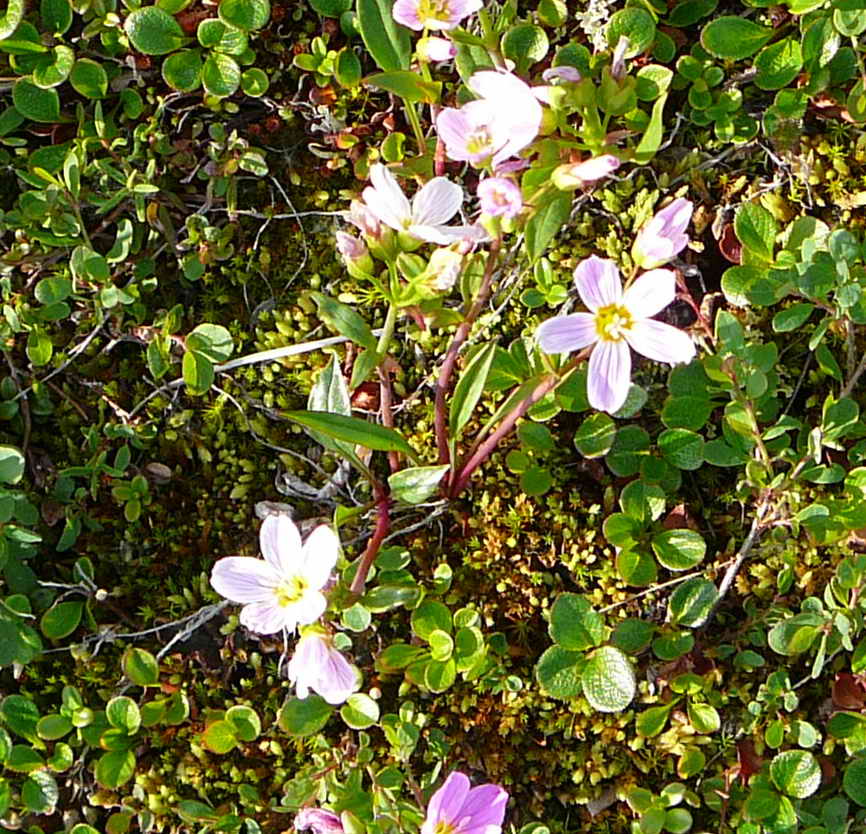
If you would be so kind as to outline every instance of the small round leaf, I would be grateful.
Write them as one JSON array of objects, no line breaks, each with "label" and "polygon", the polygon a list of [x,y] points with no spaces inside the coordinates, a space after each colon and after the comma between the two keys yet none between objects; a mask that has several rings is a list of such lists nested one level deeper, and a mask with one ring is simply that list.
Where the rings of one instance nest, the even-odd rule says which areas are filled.
[{"label": "small round leaf", "polygon": [[620,650],[610,646],[605,646],[598,649],[590,655],[582,672],[581,682],[584,695],[592,706],[600,712],[618,712],[626,709],[633,699],[636,691],[636,682],[633,669],[628,659]]}]

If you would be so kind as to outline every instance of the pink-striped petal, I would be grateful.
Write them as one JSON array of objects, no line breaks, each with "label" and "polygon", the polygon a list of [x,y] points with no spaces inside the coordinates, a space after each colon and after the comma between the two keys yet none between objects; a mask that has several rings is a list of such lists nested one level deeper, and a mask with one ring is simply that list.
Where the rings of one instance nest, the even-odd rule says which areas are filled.
[{"label": "pink-striped petal", "polygon": [[244,627],[259,634],[271,634],[279,632],[284,628],[291,630],[295,627],[295,621],[288,617],[285,608],[273,602],[256,602],[244,606],[240,613],[239,620]]},{"label": "pink-striped petal", "polygon": [[570,352],[592,345],[598,338],[594,316],[589,313],[577,313],[568,315],[556,317],[543,322],[536,331],[536,339],[543,352],[553,354]]},{"label": "pink-striped petal", "polygon": [[292,622],[292,627],[297,624],[304,625],[312,624],[320,618],[327,608],[327,601],[323,594],[316,590],[307,590],[298,601],[284,606],[286,619]]},{"label": "pink-striped petal", "polygon": [[696,354],[694,343],[688,333],[664,323],[649,319],[645,319],[634,323],[625,335],[628,342],[637,352],[653,360],[670,364],[689,363]]},{"label": "pink-striped petal", "polygon": [[265,559],[279,575],[288,575],[297,572],[301,559],[301,538],[297,527],[288,515],[280,513],[268,515],[264,520],[260,530],[260,549]]},{"label": "pink-striped petal", "polygon": [[470,781],[464,774],[455,771],[448,776],[441,788],[434,793],[428,805],[426,818],[420,834],[435,834],[438,823],[445,822],[452,825],[456,821],[461,809],[470,789]]},{"label": "pink-striped petal", "polygon": [[631,365],[631,356],[628,344],[624,339],[617,341],[601,341],[594,348],[588,363],[587,393],[590,405],[597,410],[612,413],[622,407],[627,397],[630,385]]},{"label": "pink-striped petal", "polygon": [[368,207],[379,220],[395,230],[403,230],[405,222],[411,218],[411,208],[408,200],[391,172],[384,165],[376,163],[370,168],[370,179],[373,185],[364,189],[363,194],[364,200]]},{"label": "pink-striped petal", "polygon": [[574,273],[575,283],[582,300],[591,311],[595,312],[601,307],[620,302],[622,297],[622,288],[618,268],[612,260],[602,259],[594,255],[583,260],[576,268]]},{"label": "pink-striped petal", "polygon": [[[469,817],[468,825],[473,828],[481,826],[493,826],[500,827],[503,821],[508,800],[508,794],[501,786],[491,783],[472,788],[469,792],[460,812],[462,818]],[[469,830],[468,826],[463,830]]]},{"label": "pink-striped petal", "polygon": [[458,212],[463,201],[463,191],[461,187],[444,177],[435,177],[427,183],[417,192],[412,201],[412,218],[413,224],[424,225],[438,225],[448,222]]},{"label": "pink-striped petal", "polygon": [[413,30],[420,31],[424,28],[425,24],[421,19],[419,13],[419,4],[418,0],[396,0],[392,9],[392,15],[395,21]]},{"label": "pink-striped petal", "polygon": [[635,319],[641,319],[648,318],[658,313],[665,308],[674,300],[676,291],[676,277],[674,271],[663,269],[654,269],[640,275],[631,286],[626,289],[623,295],[622,303]]},{"label": "pink-striped petal", "polygon": [[274,590],[280,581],[280,577],[270,565],[260,559],[249,557],[226,557],[219,560],[214,564],[210,579],[211,585],[220,595],[233,602],[240,603],[248,603],[263,602],[274,598]]},{"label": "pink-striped petal", "polygon": [[297,572],[306,579],[310,587],[317,590],[322,588],[326,583],[338,559],[340,546],[339,539],[330,527],[326,525],[320,525],[309,535],[303,546]]}]

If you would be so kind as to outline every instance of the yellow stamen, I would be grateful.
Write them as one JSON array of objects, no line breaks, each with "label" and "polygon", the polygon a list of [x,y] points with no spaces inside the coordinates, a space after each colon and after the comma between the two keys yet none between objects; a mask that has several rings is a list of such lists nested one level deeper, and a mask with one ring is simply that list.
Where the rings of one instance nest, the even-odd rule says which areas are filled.
[{"label": "yellow stamen", "polygon": [[625,338],[625,334],[634,324],[632,314],[623,305],[611,304],[599,309],[595,315],[595,324],[599,339],[606,341],[620,341]]},{"label": "yellow stamen", "polygon": [[418,7],[418,17],[422,22],[427,20],[448,21],[451,15],[448,0],[421,0]]},{"label": "yellow stamen", "polygon": [[455,826],[441,819],[437,824],[434,830],[434,834],[452,834],[455,830]]},{"label": "yellow stamen", "polygon": [[294,576],[285,580],[275,588],[275,593],[277,600],[277,604],[282,607],[286,607],[299,601],[303,596],[309,586],[305,579],[300,576]]}]

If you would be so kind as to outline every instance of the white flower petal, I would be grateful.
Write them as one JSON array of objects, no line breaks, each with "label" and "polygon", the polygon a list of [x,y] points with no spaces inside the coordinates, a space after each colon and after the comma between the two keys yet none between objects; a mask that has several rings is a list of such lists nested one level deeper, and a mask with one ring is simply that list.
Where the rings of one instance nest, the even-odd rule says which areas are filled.
[{"label": "white flower petal", "polygon": [[259,559],[251,557],[226,557],[217,561],[213,567],[210,580],[213,588],[223,597],[237,603],[250,603],[266,601],[273,598],[274,589],[279,583],[280,577],[270,565]]},{"label": "white flower petal", "polygon": [[568,315],[556,317],[543,322],[536,331],[536,339],[543,352],[552,354],[571,352],[591,345],[598,339],[598,335],[595,323],[595,317],[589,313],[577,313]]},{"label": "white flower petal", "polygon": [[582,300],[589,309],[594,312],[607,305],[619,303],[622,297],[622,288],[618,268],[613,261],[592,256],[583,260],[577,267],[574,273],[575,283]]},{"label": "white flower petal", "polygon": [[275,570],[281,576],[288,576],[297,572],[301,559],[301,537],[295,524],[288,515],[280,513],[268,515],[264,520],[260,530],[260,548],[265,559]]},{"label": "white flower petal", "polygon": [[376,163],[370,168],[370,179],[374,186],[363,189],[363,195],[364,201],[368,207],[379,220],[394,229],[403,230],[405,221],[409,220],[411,216],[411,208],[408,200],[391,172],[384,165]]},{"label": "white flower petal", "polygon": [[318,590],[325,585],[338,559],[340,547],[339,539],[330,527],[326,525],[320,525],[309,535],[303,546],[302,555],[297,572],[305,578],[311,588]]},{"label": "white flower petal", "polygon": [[654,269],[640,275],[631,286],[626,289],[622,298],[622,303],[635,319],[649,318],[664,309],[674,300],[676,291],[676,279],[674,271],[663,269]]},{"label": "white flower petal", "polygon": [[444,177],[435,177],[427,183],[417,192],[412,201],[412,216],[413,224],[424,225],[438,225],[449,222],[459,210],[463,200],[463,191],[461,187]]},{"label": "white flower petal", "polygon": [[441,245],[448,245],[457,241],[467,239],[467,227],[459,226],[454,227],[413,224],[406,231],[412,236],[420,240]]},{"label": "white flower petal", "polygon": [[286,615],[287,609],[280,606],[275,602],[258,602],[245,605],[241,610],[239,619],[241,624],[249,630],[262,634],[271,634],[279,632],[284,628],[291,630],[295,627],[295,621]]},{"label": "white flower petal", "polygon": [[597,410],[613,413],[621,408],[627,397],[630,385],[631,365],[631,357],[628,343],[623,340],[599,342],[593,350],[588,363],[587,393],[590,405]]},{"label": "white flower petal", "polygon": [[694,344],[688,333],[667,324],[649,319],[635,322],[635,324],[624,334],[630,345],[639,353],[653,360],[671,364],[688,363],[694,358],[696,352]]},{"label": "white flower petal", "polygon": [[327,602],[323,594],[318,591],[307,590],[297,602],[285,606],[286,617],[295,623],[303,625],[314,623],[326,610]]}]

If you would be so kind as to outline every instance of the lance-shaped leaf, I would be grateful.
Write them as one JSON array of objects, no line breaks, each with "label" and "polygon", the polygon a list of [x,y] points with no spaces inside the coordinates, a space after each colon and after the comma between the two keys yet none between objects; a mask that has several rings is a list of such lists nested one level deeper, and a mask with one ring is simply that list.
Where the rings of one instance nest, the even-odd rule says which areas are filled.
[{"label": "lance-shaped leaf", "polygon": [[449,413],[449,430],[452,440],[456,440],[462,430],[468,422],[483,392],[496,351],[496,344],[490,343],[477,353],[469,364],[456,385]]},{"label": "lance-shaped leaf", "polygon": [[341,335],[366,348],[375,351],[377,347],[377,342],[370,328],[357,312],[347,305],[319,292],[312,292],[311,296],[317,305],[320,318],[330,327]]}]

